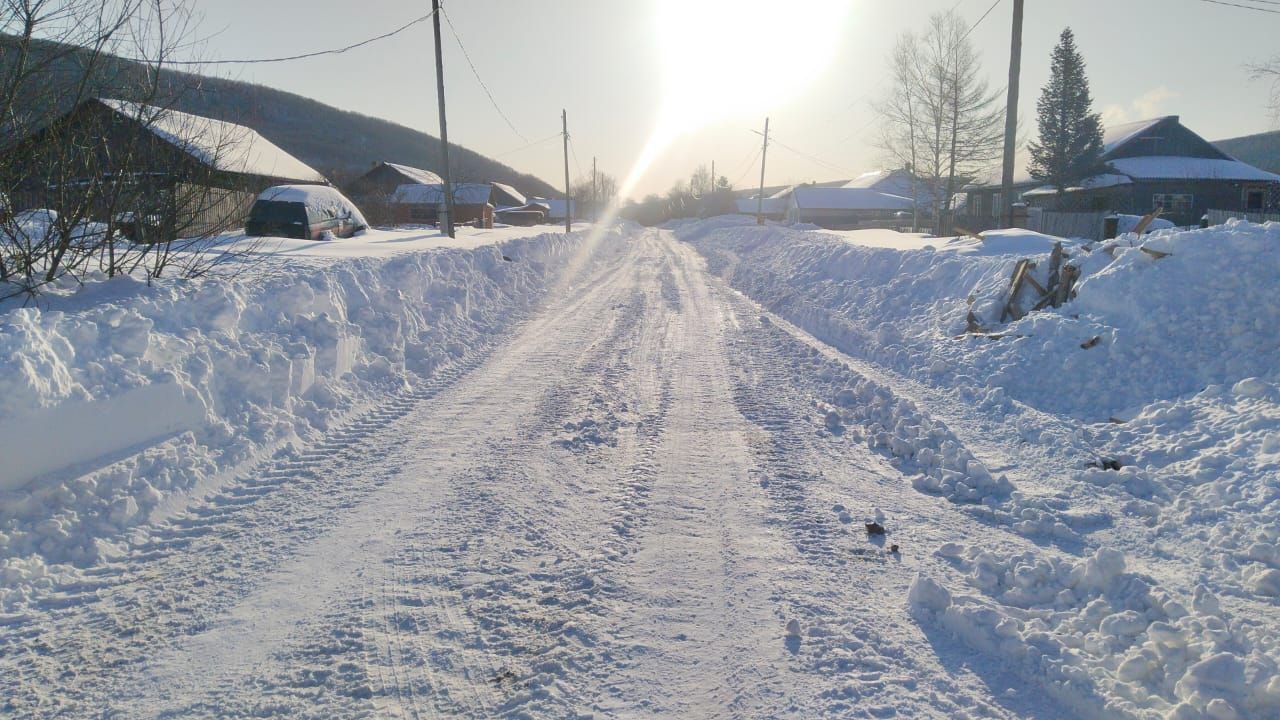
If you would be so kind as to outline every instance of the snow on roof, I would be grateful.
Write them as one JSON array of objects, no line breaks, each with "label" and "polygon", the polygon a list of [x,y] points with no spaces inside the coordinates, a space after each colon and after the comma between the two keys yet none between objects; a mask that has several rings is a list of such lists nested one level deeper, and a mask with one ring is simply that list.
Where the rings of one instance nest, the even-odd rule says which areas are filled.
[{"label": "snow on roof", "polygon": [[784,199],[791,195],[799,185],[789,185],[767,196],[768,199]]},{"label": "snow on roof", "polygon": [[802,187],[796,188],[792,196],[797,207],[805,209],[866,210],[904,210],[913,208],[913,199],[862,188],[836,187],[832,188]]},{"label": "snow on roof", "polygon": [[506,194],[516,201],[515,206],[525,205],[528,201],[526,197],[512,186],[503,183],[491,182],[490,185],[502,193]]},{"label": "snow on roof", "polygon": [[1168,119],[1178,120],[1178,116],[1165,116],[1152,119],[1131,122],[1104,128],[1103,137],[1103,156],[1108,155],[1122,145],[1147,131],[1156,125]]},{"label": "snow on roof", "polygon": [[119,114],[142,123],[153,133],[209,167],[225,172],[299,181],[323,183],[328,181],[321,174],[247,127],[219,120],[122,100],[98,98],[98,102]]},{"label": "snow on roof", "polygon": [[1136,179],[1232,180],[1243,181],[1280,182],[1280,176],[1254,167],[1238,160],[1168,156],[1129,157],[1111,161],[1107,164],[1117,171]]},{"label": "snow on roof", "polygon": [[[763,213],[769,215],[782,215],[785,211],[785,198],[768,197],[763,200],[762,209]],[[736,208],[739,213],[754,215],[757,211],[759,204],[757,198],[738,198],[736,201]]]},{"label": "snow on roof", "polygon": [[[1078,186],[1064,188],[1066,192],[1078,192],[1122,185],[1132,184],[1132,179],[1125,175],[1110,173],[1104,173],[1084,179]],[[1057,194],[1057,188],[1051,185],[1045,185],[1023,193],[1023,197],[1033,197]]]},{"label": "snow on roof", "polygon": [[414,183],[427,185],[436,184],[443,184],[443,179],[439,175],[431,171],[410,166],[387,162],[383,161],[384,165],[394,170],[398,173]]},{"label": "snow on roof", "polygon": [[844,185],[845,188],[872,188],[877,184],[891,176],[894,171],[886,170],[877,170],[864,173],[855,178]]},{"label": "snow on roof", "polygon": [[[430,204],[441,205],[445,203],[444,188],[443,182],[433,184],[405,184],[398,186],[391,199],[391,203],[420,204]],[[454,204],[459,205],[479,205],[489,203],[491,191],[490,184],[474,183],[454,183],[453,188]]]},{"label": "snow on roof", "polygon": [[343,211],[350,212],[357,224],[368,227],[367,222],[357,207],[337,189],[330,186],[318,185],[279,185],[268,188],[258,195],[257,200],[285,202],[298,202],[322,214],[334,209],[339,215]]},{"label": "snow on roof", "polygon": [[[547,207],[547,219],[559,218],[563,219],[565,215],[566,200],[562,199],[553,199],[536,197],[530,199],[530,201]],[[575,216],[577,208],[575,202],[572,206]]]}]

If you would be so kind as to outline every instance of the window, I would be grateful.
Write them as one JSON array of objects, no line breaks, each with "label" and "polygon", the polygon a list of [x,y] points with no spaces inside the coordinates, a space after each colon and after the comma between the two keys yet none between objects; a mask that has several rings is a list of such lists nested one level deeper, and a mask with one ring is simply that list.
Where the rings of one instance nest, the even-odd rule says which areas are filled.
[{"label": "window", "polygon": [[1002,193],[994,193],[991,211],[991,217],[1000,217],[1003,209],[1003,200]]},{"label": "window", "polygon": [[983,214],[984,196],[982,193],[974,193],[970,196],[972,200],[970,213],[971,212],[973,216],[980,216]]},{"label": "window", "polygon": [[1265,205],[1266,191],[1261,189],[1248,189],[1245,193],[1245,211],[1262,211]]},{"label": "window", "polygon": [[1194,197],[1192,194],[1182,194],[1158,193],[1153,195],[1153,208],[1163,208],[1165,213],[1174,214],[1188,214],[1193,211]]}]

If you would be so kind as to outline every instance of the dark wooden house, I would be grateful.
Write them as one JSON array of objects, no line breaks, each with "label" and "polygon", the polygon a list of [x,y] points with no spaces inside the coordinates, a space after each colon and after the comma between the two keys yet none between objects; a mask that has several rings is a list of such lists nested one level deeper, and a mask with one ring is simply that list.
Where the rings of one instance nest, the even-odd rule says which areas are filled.
[{"label": "dark wooden house", "polygon": [[82,219],[118,223],[124,218],[147,218],[148,240],[159,241],[205,234],[240,226],[257,194],[276,184],[326,184],[323,176],[249,128],[223,121],[121,100],[96,98],[84,101],[63,116],[5,149],[11,160],[4,164],[11,174],[0,179],[15,209],[47,208]]},{"label": "dark wooden house", "polygon": [[346,195],[362,210],[369,221],[376,225],[386,225],[396,222],[393,206],[391,200],[400,186],[408,184],[429,185],[439,185],[443,183],[443,179],[435,173],[424,169],[383,161],[374,163],[368,172],[352,181],[344,189]]},{"label": "dark wooden house", "polygon": [[[1178,225],[1194,225],[1209,209],[1264,212],[1275,208],[1280,201],[1280,176],[1235,159],[1181,124],[1177,116],[1169,116],[1107,128],[1104,135],[1104,149],[1098,168],[1080,183],[1062,190],[1034,181],[1026,170],[1029,156],[1019,155],[1013,201],[1048,210],[1067,211],[1106,211],[1142,215],[1161,207],[1164,216]],[[966,187],[966,212],[970,219],[999,218],[1005,207],[998,176]]]},{"label": "dark wooden house", "polygon": [[[443,183],[433,184],[406,184],[399,186],[391,198],[392,215],[395,224],[439,224],[441,215],[445,212],[446,204]],[[494,206],[491,200],[492,186],[486,183],[453,183],[454,225],[473,223],[481,227],[492,227],[494,220]]]}]

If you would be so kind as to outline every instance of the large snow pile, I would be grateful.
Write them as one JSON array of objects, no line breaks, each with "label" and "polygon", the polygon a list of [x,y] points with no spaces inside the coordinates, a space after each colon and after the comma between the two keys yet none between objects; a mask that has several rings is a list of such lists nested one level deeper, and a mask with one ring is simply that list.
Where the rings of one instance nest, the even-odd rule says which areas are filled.
[{"label": "large snow pile", "polygon": [[582,235],[544,234],[471,249],[454,248],[327,262],[269,259],[238,276],[148,285],[128,278],[91,282],[76,293],[49,296],[36,306],[11,308],[0,314],[0,601],[0,609],[19,604],[30,588],[109,554],[129,529],[146,522],[155,509],[195,492],[208,492],[223,478],[290,442],[305,441],[374,401],[477,353],[499,332],[523,316],[575,252],[581,252]]},{"label": "large snow pile", "polygon": [[970,585],[982,595],[954,595],[927,576],[917,577],[908,597],[912,611],[926,621],[939,623],[977,650],[1022,671],[1038,675],[1048,691],[1080,717],[1103,718],[1165,717],[1174,720],[1205,718],[1274,717],[1280,714],[1280,652],[1271,629],[1224,617],[1218,599],[1203,586],[1197,587],[1190,608],[1160,589],[1155,580],[1127,571],[1123,553],[1102,549],[1080,561],[1045,558],[1030,552],[1006,557],[981,548],[948,544],[938,551],[964,572]]},{"label": "large snow pile", "polygon": [[[1114,255],[1066,246],[1084,272],[1074,300],[1057,309],[1033,313],[1004,327],[1000,339],[963,335],[970,309],[986,323],[996,323],[1017,258],[1032,257],[1045,269],[1051,243],[1026,233],[999,237],[988,252],[944,252],[942,247],[911,250],[857,246],[823,233],[749,225],[739,216],[677,227],[676,235],[694,243],[708,258],[712,269],[746,293],[841,350],[874,360],[931,383],[983,389],[993,403],[1006,397],[1046,411],[1089,420],[1106,420],[1149,403],[1274,372],[1280,345],[1280,252],[1280,224],[1256,225],[1236,221],[1206,230],[1164,230],[1144,237],[1123,236]],[[1171,255],[1158,259],[1138,248],[1140,244]]]}]

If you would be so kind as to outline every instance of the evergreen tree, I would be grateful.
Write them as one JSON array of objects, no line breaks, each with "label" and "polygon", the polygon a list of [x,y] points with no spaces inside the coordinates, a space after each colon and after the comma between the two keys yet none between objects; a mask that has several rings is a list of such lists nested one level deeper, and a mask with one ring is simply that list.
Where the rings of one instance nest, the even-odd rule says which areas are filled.
[{"label": "evergreen tree", "polygon": [[1066,28],[1052,54],[1051,77],[1037,102],[1039,133],[1039,140],[1030,144],[1031,163],[1028,169],[1034,180],[1049,183],[1061,190],[1077,183],[1089,175],[1096,168],[1103,149],[1103,135],[1100,116],[1092,111],[1092,101],[1083,59],[1076,47],[1072,30]]}]

